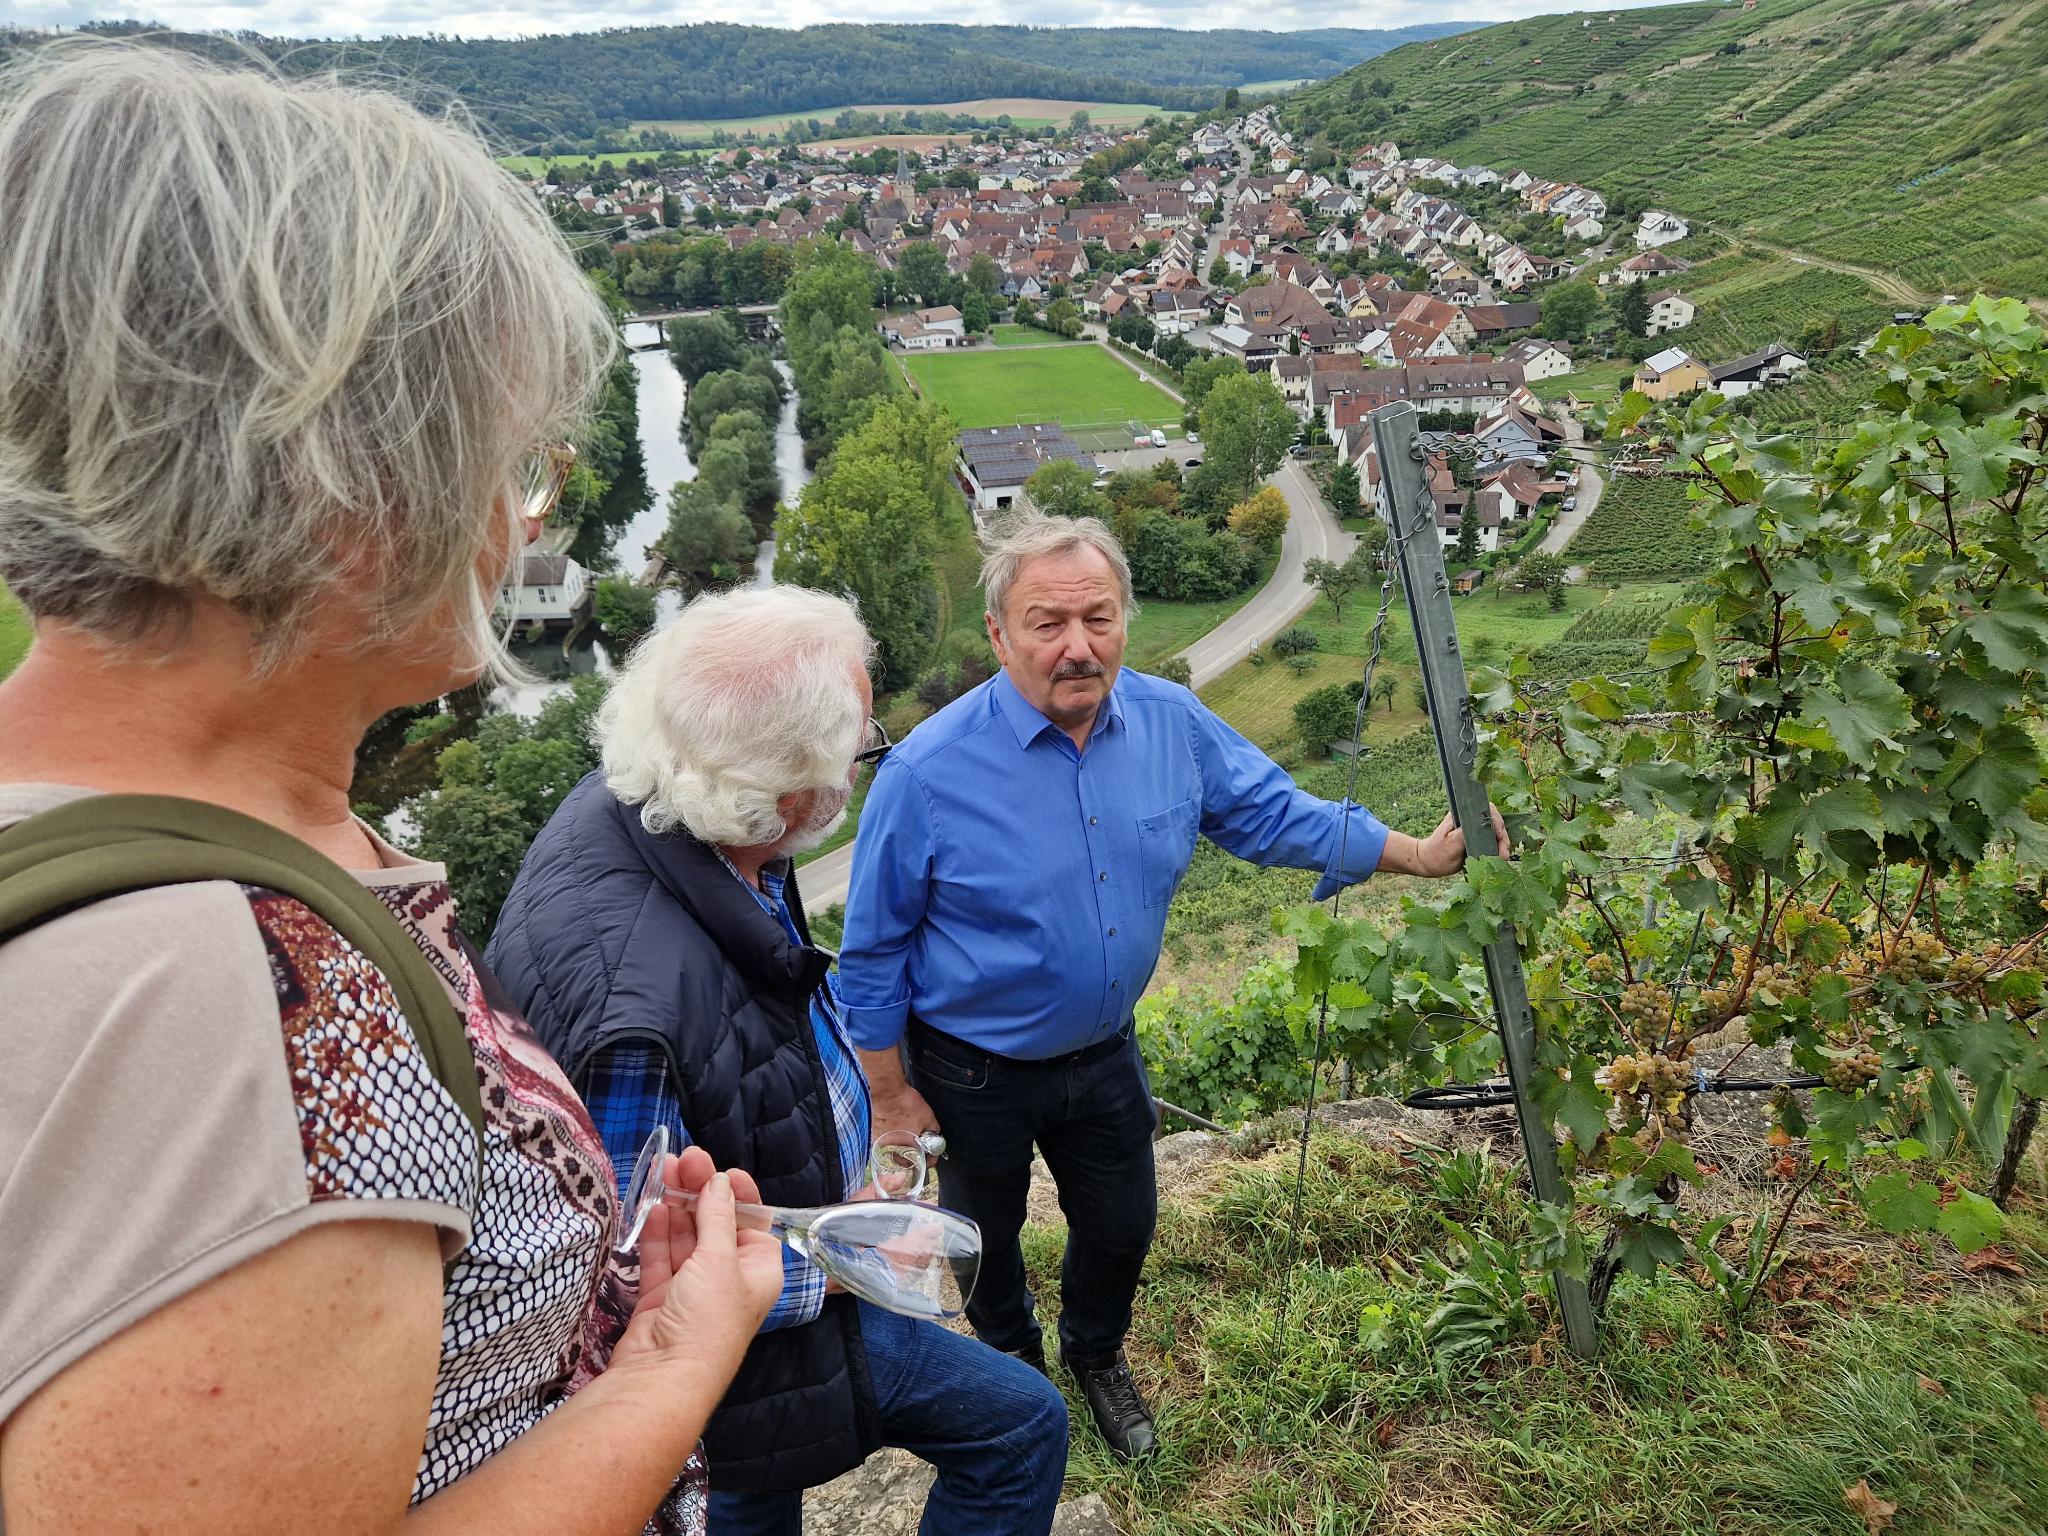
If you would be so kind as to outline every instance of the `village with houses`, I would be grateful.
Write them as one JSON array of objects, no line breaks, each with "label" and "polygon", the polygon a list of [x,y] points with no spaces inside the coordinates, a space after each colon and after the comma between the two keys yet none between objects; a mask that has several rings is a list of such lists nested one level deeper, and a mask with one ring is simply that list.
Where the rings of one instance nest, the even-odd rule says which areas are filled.
[{"label": "village with houses", "polygon": [[[985,290],[958,303],[922,304],[908,285],[878,314],[878,333],[897,357],[988,348],[999,319],[1041,326],[1057,337],[1094,344],[1155,381],[1204,356],[1223,356],[1270,377],[1301,422],[1301,454],[1356,473],[1365,505],[1378,507],[1380,478],[1365,420],[1381,404],[1410,400],[1451,448],[1435,471],[1438,527],[1445,546],[1493,557],[1575,507],[1593,471],[1572,452],[1582,400],[1569,386],[1582,355],[1572,327],[1546,322],[1542,292],[1589,270],[1608,300],[1640,290],[1640,336],[1657,340],[1623,382],[1658,402],[1710,387],[1731,398],[1792,380],[1807,360],[1782,341],[1741,357],[1712,357],[1685,344],[1697,308],[1684,289],[1689,263],[1668,251],[1692,232],[1683,214],[1659,207],[1617,222],[1599,189],[1506,169],[1406,153],[1392,140],[1363,146],[1344,164],[1312,171],[1270,107],[1200,124],[1162,170],[1156,159],[1101,172],[1147,142],[1141,134],[1087,129],[930,145],[920,154],[844,145],[718,150],[702,163],[594,184],[534,178],[533,193],[571,219],[616,222],[624,246],[678,230],[715,237],[736,253],[823,238],[845,244],[897,278],[918,247],[935,248],[962,293],[972,273]],[[1127,442],[1070,430],[1114,415],[1079,398],[1056,421],[1005,421],[960,431],[959,481],[976,508],[1010,506],[1036,467],[1064,459],[1109,468],[1178,454],[1181,426],[1137,422]],[[1503,231],[1511,218],[1550,235],[1524,244]]]}]

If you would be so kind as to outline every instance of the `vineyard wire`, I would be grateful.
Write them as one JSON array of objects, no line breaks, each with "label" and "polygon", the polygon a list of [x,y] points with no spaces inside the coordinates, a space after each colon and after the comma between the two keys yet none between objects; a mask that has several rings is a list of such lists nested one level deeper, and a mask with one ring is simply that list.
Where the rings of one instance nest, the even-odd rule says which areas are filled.
[{"label": "vineyard wire", "polygon": [[[1318,997],[1316,1028],[1308,1092],[1299,1139],[1297,1165],[1287,1237],[1286,1261],[1281,1268],[1281,1293],[1275,1315],[1272,1350],[1277,1361],[1291,1302],[1292,1276],[1299,1249],[1307,1164],[1321,1068],[1327,1044],[1329,985],[1326,979]],[[1393,601],[1397,562],[1392,549],[1385,551],[1381,598],[1362,672],[1362,690],[1355,706],[1336,869],[1348,870],[1348,843],[1366,713],[1371,708],[1373,676],[1383,650],[1384,629]],[[1339,916],[1345,887],[1340,886],[1331,899],[1332,920]],[[1269,1395],[1258,1438],[1264,1440],[1274,1401]]]}]

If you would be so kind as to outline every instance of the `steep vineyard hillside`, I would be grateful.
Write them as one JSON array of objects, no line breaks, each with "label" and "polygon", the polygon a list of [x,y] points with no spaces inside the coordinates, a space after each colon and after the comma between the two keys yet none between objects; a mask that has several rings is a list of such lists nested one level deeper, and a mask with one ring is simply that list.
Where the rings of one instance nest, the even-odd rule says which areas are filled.
[{"label": "steep vineyard hillside", "polygon": [[1341,157],[1360,144],[1391,136],[1405,151],[1590,183],[1627,207],[1668,206],[1694,220],[1827,263],[1892,275],[1923,296],[1978,287],[2035,297],[2048,294],[2048,0],[1757,0],[1757,4],[1687,5],[1542,17],[1406,46],[1288,98],[1284,121],[1302,137]]}]

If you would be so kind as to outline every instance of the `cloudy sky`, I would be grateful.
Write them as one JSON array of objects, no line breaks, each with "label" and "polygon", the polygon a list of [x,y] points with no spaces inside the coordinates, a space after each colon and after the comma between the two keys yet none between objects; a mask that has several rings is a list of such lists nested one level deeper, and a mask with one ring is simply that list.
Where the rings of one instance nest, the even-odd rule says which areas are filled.
[{"label": "cloudy sky", "polygon": [[[795,27],[822,22],[933,21],[1204,28],[1242,26],[1248,18],[1240,0],[986,0],[935,7],[930,0],[756,0],[739,16],[731,6],[688,0],[563,0],[558,5],[514,0],[362,0],[344,8],[309,0],[131,0],[127,4],[82,0],[0,0],[0,21],[30,26],[72,25],[85,20],[142,18],[191,29],[243,29],[288,36],[382,35],[429,32],[470,36],[509,36],[720,20]],[[1615,0],[1596,5],[1554,0],[1385,0],[1334,15],[1330,5],[1309,0],[1271,0],[1257,9],[1257,24],[1273,31],[1336,25],[1364,28],[1394,27],[1439,20],[1497,21],[1564,10],[1615,9]],[[1618,0],[1625,7],[1653,0]]]}]

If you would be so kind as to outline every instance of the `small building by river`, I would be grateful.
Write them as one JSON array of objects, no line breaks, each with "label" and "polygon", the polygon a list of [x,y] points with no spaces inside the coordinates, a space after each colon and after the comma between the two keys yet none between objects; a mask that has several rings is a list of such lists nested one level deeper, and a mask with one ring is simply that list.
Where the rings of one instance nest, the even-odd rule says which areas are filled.
[{"label": "small building by river", "polygon": [[549,636],[566,634],[580,626],[590,615],[593,596],[589,572],[566,554],[526,552],[518,572],[499,592],[498,615],[515,629],[530,634],[536,629]]}]

